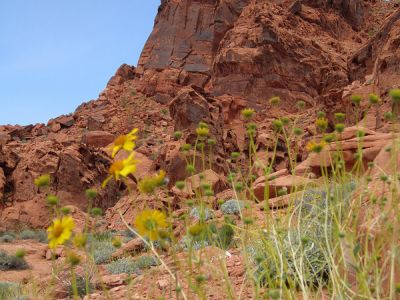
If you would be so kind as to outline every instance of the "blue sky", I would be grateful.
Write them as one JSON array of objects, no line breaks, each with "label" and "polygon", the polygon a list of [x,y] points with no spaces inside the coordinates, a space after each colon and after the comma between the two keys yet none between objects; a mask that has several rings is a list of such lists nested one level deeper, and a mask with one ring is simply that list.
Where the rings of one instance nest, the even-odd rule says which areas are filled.
[{"label": "blue sky", "polygon": [[160,0],[0,0],[0,124],[19,124],[23,125],[40,122],[45,123],[52,117],[71,112],[81,103],[96,98],[106,85],[108,80],[122,63],[136,65],[143,46],[152,29]]}]

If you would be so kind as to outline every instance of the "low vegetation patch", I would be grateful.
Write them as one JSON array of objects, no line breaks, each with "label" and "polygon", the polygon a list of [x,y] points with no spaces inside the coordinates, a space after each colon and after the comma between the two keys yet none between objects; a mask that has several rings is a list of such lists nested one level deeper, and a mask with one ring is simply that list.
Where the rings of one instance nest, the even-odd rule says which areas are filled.
[{"label": "low vegetation patch", "polygon": [[0,250],[0,271],[17,270],[23,270],[28,268],[28,265],[23,256],[19,255],[11,255],[4,251]]}]

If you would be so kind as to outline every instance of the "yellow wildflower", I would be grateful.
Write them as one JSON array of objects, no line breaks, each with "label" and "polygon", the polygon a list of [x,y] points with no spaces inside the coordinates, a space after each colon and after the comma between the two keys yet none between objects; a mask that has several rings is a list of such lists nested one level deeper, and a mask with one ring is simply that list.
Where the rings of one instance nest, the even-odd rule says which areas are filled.
[{"label": "yellow wildflower", "polygon": [[160,170],[158,174],[155,176],[154,177],[155,184],[158,186],[162,186],[165,182],[165,180],[166,172],[164,170]]},{"label": "yellow wildflower", "polygon": [[166,215],[162,212],[158,210],[145,210],[135,218],[135,226],[139,234],[147,237],[151,240],[157,240],[159,237],[159,232],[168,226]]},{"label": "yellow wildflower", "polygon": [[189,234],[194,237],[199,236],[203,231],[205,229],[203,224],[196,224],[191,226],[190,226],[188,230]]},{"label": "yellow wildflower", "polygon": [[44,187],[49,185],[51,180],[50,175],[48,174],[43,174],[34,180],[34,184],[38,187]]},{"label": "yellow wildflower", "polygon": [[323,118],[317,118],[317,120],[315,122],[316,127],[322,131],[323,132],[327,129],[328,125],[328,120],[326,118],[322,117]]},{"label": "yellow wildflower", "polygon": [[114,158],[117,153],[122,149],[123,149],[128,152],[132,152],[135,147],[136,146],[134,141],[138,138],[137,136],[138,128],[134,128],[132,131],[125,135],[121,135],[117,137],[114,141],[112,148],[112,157]]},{"label": "yellow wildflower", "polygon": [[206,127],[198,127],[196,130],[197,135],[201,137],[206,137],[209,133],[209,129]]},{"label": "yellow wildflower", "polygon": [[66,217],[54,219],[52,225],[47,229],[48,233],[49,246],[52,250],[53,249],[60,245],[64,244],[66,241],[70,239],[73,230],[75,226],[73,219],[69,216],[64,216]]},{"label": "yellow wildflower", "polygon": [[112,245],[116,248],[120,248],[122,245],[122,241],[120,237],[114,237],[112,240]]},{"label": "yellow wildflower", "polygon": [[241,111],[242,116],[247,120],[251,119],[255,112],[255,110],[251,108],[246,108]]},{"label": "yellow wildflower", "polygon": [[316,142],[314,139],[314,141],[310,141],[306,146],[306,150],[309,152],[320,153],[323,149],[327,143],[326,142],[322,140],[320,142]]},{"label": "yellow wildflower", "polygon": [[156,188],[163,185],[165,181],[166,172],[164,170],[160,170],[158,174],[153,176],[146,176],[142,179],[140,180],[138,184],[138,188],[141,193],[146,193],[150,194],[150,193],[154,192],[155,188]]},{"label": "yellow wildflower", "polygon": [[126,159],[122,160],[115,161],[110,167],[109,169],[109,173],[110,175],[104,181],[101,187],[105,187],[110,179],[114,177],[114,178],[117,182],[119,180],[121,176],[126,177],[130,174],[134,173],[136,170],[138,161],[134,159],[134,152],[132,152]]}]

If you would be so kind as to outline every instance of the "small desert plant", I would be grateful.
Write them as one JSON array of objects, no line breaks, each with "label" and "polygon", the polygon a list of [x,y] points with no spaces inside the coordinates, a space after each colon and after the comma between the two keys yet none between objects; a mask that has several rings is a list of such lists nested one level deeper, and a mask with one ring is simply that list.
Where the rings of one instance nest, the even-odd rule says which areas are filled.
[{"label": "small desert plant", "polygon": [[14,241],[15,240],[15,236],[10,234],[5,234],[1,236],[0,237],[0,243],[10,243]]},{"label": "small desert plant", "polygon": [[136,265],[139,269],[146,269],[154,266],[158,266],[160,263],[158,259],[155,256],[145,255],[134,260],[134,261]]},{"label": "small desert plant", "polygon": [[100,241],[102,242],[97,242],[93,243],[92,248],[93,246],[93,258],[96,264],[102,264],[106,263],[110,261],[112,257],[112,255],[115,251],[115,247],[112,245],[111,241]]},{"label": "small desert plant", "polygon": [[245,202],[240,200],[232,199],[229,200],[222,204],[220,208],[222,212],[226,215],[239,215],[241,211],[245,206]]},{"label": "small desert plant", "polygon": [[19,234],[19,238],[23,240],[32,239],[36,239],[37,237],[37,236],[36,232],[32,230],[27,229],[20,232],[22,233]]},{"label": "small desert plant", "polygon": [[206,207],[194,207],[190,212],[190,216],[196,220],[208,221],[209,220],[214,218],[214,214],[212,210]]},{"label": "small desert plant", "polygon": [[134,274],[132,273],[140,274],[140,269],[135,261],[130,258],[121,258],[106,265],[106,268],[109,273],[114,274],[120,274],[124,273],[129,274]]},{"label": "small desert plant", "polygon": [[0,250],[0,271],[13,270],[20,270],[27,269],[28,265],[23,256],[18,255],[9,255],[9,254],[5,252]]},{"label": "small desert plant", "polygon": [[46,231],[44,230],[38,230],[36,233],[36,239],[41,243],[48,243],[48,235]]}]

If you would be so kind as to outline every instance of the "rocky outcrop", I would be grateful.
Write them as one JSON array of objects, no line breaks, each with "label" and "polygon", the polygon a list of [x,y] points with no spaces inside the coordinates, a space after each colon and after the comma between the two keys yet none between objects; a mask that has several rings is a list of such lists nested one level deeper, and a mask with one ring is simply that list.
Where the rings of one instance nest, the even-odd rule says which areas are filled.
[{"label": "rocky outcrop", "polygon": [[[209,126],[209,138],[215,141],[214,145],[207,144],[207,140],[203,141],[205,146],[204,151],[207,157],[206,160],[208,166],[210,158],[214,161],[213,166],[217,171],[221,171],[225,169],[222,159],[225,155],[223,140],[224,140],[224,125],[221,105],[213,98],[199,90],[196,90],[191,87],[181,88],[178,94],[169,104],[170,115],[175,121],[175,130],[183,133],[182,141],[188,144],[195,145],[197,136],[195,131],[201,121],[205,123]],[[187,163],[181,152],[181,143],[171,142],[165,149],[165,151],[161,157],[161,161],[160,165],[170,174],[170,184],[174,184],[177,180],[181,180],[187,177],[186,167]],[[199,156],[195,167],[200,170],[202,169],[201,160]],[[212,157],[208,156],[212,153]]]},{"label": "rocky outcrop", "polygon": [[366,13],[366,9],[362,0],[343,0],[335,1],[313,0],[305,0],[302,2],[315,7],[332,8],[336,10],[353,26],[357,29],[362,25]]},{"label": "rocky outcrop", "polygon": [[209,0],[206,1],[164,1],[160,7],[155,23],[155,27],[144,48],[138,64],[137,73],[141,78],[139,88],[147,94],[156,95],[160,98],[168,98],[175,95],[177,86],[193,84],[203,88],[209,81],[213,72],[213,58],[225,33],[232,27],[244,8],[251,0],[231,0],[227,1]]},{"label": "rocky outcrop", "polygon": [[400,60],[400,7],[386,19],[384,23],[375,35],[349,59],[349,75],[351,80],[364,80],[365,76],[372,75],[372,81],[380,93],[386,93],[391,88],[399,86],[400,75],[398,69],[398,64]]},{"label": "rocky outcrop", "polygon": [[155,27],[144,48],[136,72],[138,88],[149,95],[153,95],[156,101],[166,103],[175,97],[181,86],[192,85],[203,88],[215,96],[232,95],[236,97],[244,97],[249,101],[263,105],[268,97],[279,95],[292,102],[299,98],[314,103],[318,99],[330,102],[341,99],[336,90],[348,84],[347,65],[342,58],[355,44],[349,38],[364,20],[364,8],[361,0],[345,0],[329,4],[319,1],[297,1],[294,6],[288,2],[234,0],[220,1],[211,1],[164,1],[160,7],[155,23]]},{"label": "rocky outcrop", "polygon": [[[3,150],[4,155],[0,157],[0,188],[3,210],[0,209],[0,223],[18,226],[18,223],[24,223],[33,226],[42,226],[48,223],[50,215],[46,206],[45,198],[47,194],[53,194],[59,197],[62,205],[72,205],[84,211],[87,209],[88,201],[85,194],[85,189],[98,187],[105,176],[110,160],[100,152],[77,144],[65,147],[57,141],[50,141],[34,142],[24,145],[14,143],[6,146]],[[101,190],[94,204],[105,208],[112,206],[115,202],[115,191],[113,188]],[[34,179],[43,174],[50,174],[52,182],[48,190],[41,192],[34,184]]]}]

